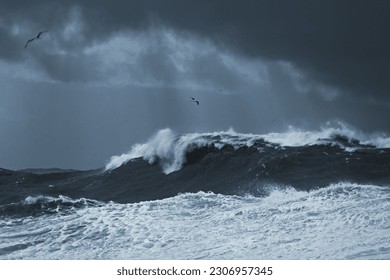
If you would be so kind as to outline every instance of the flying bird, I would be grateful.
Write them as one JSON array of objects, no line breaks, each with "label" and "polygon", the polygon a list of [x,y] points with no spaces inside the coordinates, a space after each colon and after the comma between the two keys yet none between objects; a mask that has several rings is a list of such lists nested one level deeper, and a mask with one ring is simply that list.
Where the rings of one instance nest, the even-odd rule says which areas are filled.
[{"label": "flying bird", "polygon": [[42,39],[41,35],[44,33],[50,31],[48,30],[43,30],[45,31],[40,31],[36,36],[36,37],[29,39],[26,43],[24,48],[27,48],[28,44],[33,41],[37,39]]},{"label": "flying bird", "polygon": [[197,103],[197,105],[199,105],[199,101],[197,100],[193,97],[191,97],[192,101]]}]

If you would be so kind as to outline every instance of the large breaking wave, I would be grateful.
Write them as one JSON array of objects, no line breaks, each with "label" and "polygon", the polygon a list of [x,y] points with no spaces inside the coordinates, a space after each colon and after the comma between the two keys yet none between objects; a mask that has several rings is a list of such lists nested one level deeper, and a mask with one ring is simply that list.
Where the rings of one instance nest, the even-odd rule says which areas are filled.
[{"label": "large breaking wave", "polygon": [[105,168],[87,171],[58,170],[22,171],[0,170],[0,205],[15,203],[23,200],[29,196],[64,196],[74,199],[84,198],[103,201],[112,201],[123,203],[145,201],[170,197],[186,192],[195,193],[201,191],[218,193],[228,195],[246,195],[262,196],[267,195],[267,188],[274,185],[290,187],[307,191],[341,182],[346,182],[384,186],[390,185],[390,139],[383,136],[365,135],[344,127],[340,127],[308,132],[293,130],[283,133],[271,133],[263,135],[241,134],[233,131],[177,135],[169,129],[161,130],[144,144],[137,144],[132,147],[130,152],[112,158]]},{"label": "large breaking wave", "polygon": [[105,170],[115,169],[133,159],[142,158],[152,164],[159,161],[165,174],[179,170],[186,162],[188,154],[194,150],[206,147],[212,147],[217,149],[221,149],[226,146],[231,146],[235,149],[246,147],[257,147],[260,151],[262,145],[272,146],[276,148],[287,147],[300,147],[318,145],[337,145],[347,151],[354,151],[360,148],[390,148],[390,138],[383,135],[368,135],[351,129],[344,125],[340,124],[338,128],[327,128],[317,131],[304,131],[296,129],[292,127],[285,133],[272,133],[260,135],[252,134],[243,134],[237,133],[232,129],[225,132],[203,133],[194,133],[182,135],[177,135],[170,129],[164,129],[159,131],[144,144],[136,144],[131,148],[130,152],[117,156],[113,156],[106,165]]},{"label": "large breaking wave", "polygon": [[262,135],[242,134],[232,131],[178,135],[168,128],[159,131],[145,143],[134,145],[128,153],[113,157],[104,168],[86,171],[52,169],[15,171],[0,169],[0,258],[7,259],[138,259],[325,259],[389,259],[390,197],[390,139],[384,135],[367,135],[343,126],[315,131],[300,131],[292,128],[284,133],[271,133]]}]

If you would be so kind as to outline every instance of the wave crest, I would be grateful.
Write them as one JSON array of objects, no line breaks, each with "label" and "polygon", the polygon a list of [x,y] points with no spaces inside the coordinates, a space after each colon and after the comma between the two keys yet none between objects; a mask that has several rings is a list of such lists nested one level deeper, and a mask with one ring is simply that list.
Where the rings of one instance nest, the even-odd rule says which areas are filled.
[{"label": "wave crest", "polygon": [[142,157],[145,160],[152,164],[159,160],[165,174],[167,174],[180,169],[185,162],[185,154],[196,148],[207,146],[213,143],[205,138],[201,137],[201,134],[187,134],[179,137],[174,134],[172,130],[168,129],[163,129],[158,132],[144,144],[137,144],[133,145],[129,153],[125,153],[121,155],[112,157],[106,166],[106,170],[114,169],[124,164],[133,159]]},{"label": "wave crest", "polygon": [[246,134],[238,133],[231,129],[227,131],[208,133],[191,133],[178,136],[169,128],[163,129],[159,131],[144,144],[134,144],[129,152],[116,156],[112,156],[105,168],[106,170],[111,170],[117,168],[133,159],[142,158],[152,164],[158,162],[162,167],[164,173],[167,174],[181,169],[186,162],[186,156],[193,150],[206,147],[212,147],[217,149],[221,149],[227,145],[237,149],[244,147],[253,147],[259,150],[265,145],[269,147],[296,147],[318,145],[337,145],[346,150],[352,152],[360,148],[390,148],[390,138],[383,135],[369,135],[352,129],[343,124],[339,123],[336,127],[327,127],[317,131],[303,131],[290,126],[287,132],[262,134]]},{"label": "wave crest", "polygon": [[8,204],[4,205],[0,205],[0,216],[9,216],[13,215],[22,216],[26,215],[29,216],[54,213],[65,213],[72,210],[92,206],[98,206],[103,204],[98,201],[91,199],[84,198],[74,199],[61,195],[57,197],[39,195],[37,196],[28,196],[22,201],[15,203]]}]

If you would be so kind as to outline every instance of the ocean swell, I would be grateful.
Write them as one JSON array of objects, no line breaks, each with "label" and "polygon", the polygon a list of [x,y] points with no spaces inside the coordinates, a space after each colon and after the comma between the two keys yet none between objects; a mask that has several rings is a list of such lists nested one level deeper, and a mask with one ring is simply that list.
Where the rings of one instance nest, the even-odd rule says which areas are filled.
[{"label": "ocean swell", "polygon": [[338,127],[324,128],[317,131],[304,131],[290,127],[288,131],[283,133],[253,134],[244,134],[238,133],[231,129],[227,131],[208,133],[193,133],[181,135],[176,135],[170,128],[164,129],[159,131],[144,144],[135,144],[128,153],[112,157],[106,165],[104,170],[111,170],[117,168],[133,159],[142,158],[152,164],[158,162],[161,166],[164,173],[167,174],[181,169],[187,161],[187,156],[194,150],[209,147],[207,148],[221,149],[228,146],[238,149],[245,147],[253,147],[260,151],[265,146],[277,148],[290,147],[301,147],[317,145],[336,145],[348,152],[353,152],[359,149],[377,148],[382,149],[390,148],[390,138],[383,135],[368,135],[349,128],[344,125]]}]

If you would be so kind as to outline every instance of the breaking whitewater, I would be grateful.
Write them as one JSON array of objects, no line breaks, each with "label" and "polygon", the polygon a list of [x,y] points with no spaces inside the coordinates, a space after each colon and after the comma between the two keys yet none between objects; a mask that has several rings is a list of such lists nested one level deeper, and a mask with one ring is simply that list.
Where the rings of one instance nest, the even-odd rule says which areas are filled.
[{"label": "breaking whitewater", "polygon": [[145,143],[134,145],[128,153],[112,157],[104,168],[86,171],[64,170],[31,170],[15,171],[0,169],[0,259],[390,259],[390,139],[384,135],[367,135],[342,127],[311,131],[290,130],[284,133],[271,133],[263,135],[240,134],[233,131],[177,135],[169,129],[161,130]]}]

